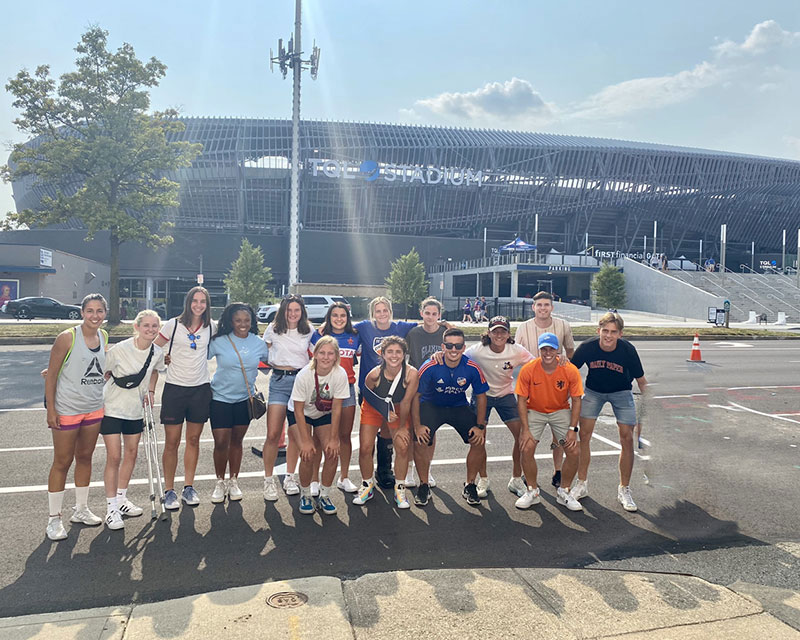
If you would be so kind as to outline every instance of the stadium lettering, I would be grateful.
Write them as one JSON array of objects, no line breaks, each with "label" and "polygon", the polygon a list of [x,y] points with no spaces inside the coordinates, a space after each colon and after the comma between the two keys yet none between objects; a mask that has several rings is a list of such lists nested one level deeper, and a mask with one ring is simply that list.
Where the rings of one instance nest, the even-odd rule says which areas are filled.
[{"label": "stadium lettering", "polygon": [[439,184],[455,186],[482,186],[484,174],[481,170],[466,169],[454,167],[422,167],[414,165],[400,164],[390,164],[380,165],[372,160],[359,163],[346,161],[329,160],[313,158],[308,161],[310,165],[312,175],[316,177],[322,175],[326,177],[347,180],[361,179],[370,182],[380,179],[389,182],[416,183],[434,185]]}]

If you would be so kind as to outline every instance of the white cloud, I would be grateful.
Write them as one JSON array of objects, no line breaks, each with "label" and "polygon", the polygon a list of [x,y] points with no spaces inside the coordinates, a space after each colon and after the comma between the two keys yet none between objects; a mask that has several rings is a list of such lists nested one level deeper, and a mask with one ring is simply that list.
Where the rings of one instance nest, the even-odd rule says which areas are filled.
[{"label": "white cloud", "polygon": [[800,44],[800,32],[785,31],[775,20],[767,20],[754,26],[750,33],[740,45],[732,40],[726,40],[712,48],[719,57],[745,55],[754,55],[766,53],[770,50],[786,47],[791,47]]},{"label": "white cloud", "polygon": [[554,106],[545,102],[529,81],[514,77],[509,81],[488,83],[477,90],[466,92],[445,92],[431,98],[416,100],[413,109],[402,109],[401,114],[412,119],[419,119],[426,115],[430,115],[447,120],[455,120],[475,126],[501,123],[516,125],[523,123],[530,124],[549,121],[553,118]]}]

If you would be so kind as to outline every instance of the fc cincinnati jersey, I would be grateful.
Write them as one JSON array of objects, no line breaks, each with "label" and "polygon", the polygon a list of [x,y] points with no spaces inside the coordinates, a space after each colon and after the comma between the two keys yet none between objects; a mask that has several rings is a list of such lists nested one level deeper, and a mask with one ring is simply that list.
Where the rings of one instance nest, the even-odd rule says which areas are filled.
[{"label": "fc cincinnati jersey", "polygon": [[[333,333],[327,334],[336,339],[339,345],[340,357],[340,366],[346,371],[349,385],[355,383],[354,358],[360,346],[360,335],[356,333],[342,333]],[[315,345],[322,336],[316,329],[311,337],[311,344]]]},{"label": "fc cincinnati jersey", "polygon": [[419,369],[419,385],[420,401],[425,402],[430,402],[438,406],[447,407],[467,406],[469,403],[466,396],[466,390],[471,386],[473,395],[485,393],[489,390],[489,386],[479,365],[468,358],[462,355],[460,362],[454,369],[444,364],[436,365],[432,359],[428,361]]}]

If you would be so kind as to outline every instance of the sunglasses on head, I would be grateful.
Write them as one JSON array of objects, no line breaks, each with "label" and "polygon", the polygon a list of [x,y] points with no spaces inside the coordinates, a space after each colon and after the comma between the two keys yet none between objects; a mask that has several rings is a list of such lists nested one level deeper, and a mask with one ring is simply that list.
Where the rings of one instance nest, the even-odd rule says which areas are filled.
[{"label": "sunglasses on head", "polygon": [[450,343],[445,343],[444,345],[445,349],[450,350],[454,349],[459,350],[463,349],[465,345],[463,342],[458,344]]}]

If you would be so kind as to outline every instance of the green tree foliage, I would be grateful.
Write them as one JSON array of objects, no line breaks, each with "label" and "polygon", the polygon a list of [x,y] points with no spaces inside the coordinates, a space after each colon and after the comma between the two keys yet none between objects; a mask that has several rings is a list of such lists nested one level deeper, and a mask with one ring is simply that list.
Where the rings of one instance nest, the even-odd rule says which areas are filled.
[{"label": "green tree foliage", "polygon": [[389,289],[390,297],[393,303],[403,305],[405,309],[405,317],[408,317],[409,310],[415,310],[419,304],[428,294],[429,282],[426,278],[426,272],[424,264],[420,262],[420,257],[417,250],[413,248],[408,254],[402,256],[392,263],[390,274],[386,279],[386,283]]},{"label": "green tree foliage", "polygon": [[52,225],[76,219],[86,227],[88,240],[101,230],[110,230],[111,281],[109,322],[119,322],[119,245],[132,240],[155,248],[171,243],[170,225],[162,220],[165,209],[179,206],[179,184],[162,176],[164,172],[189,165],[202,149],[201,145],[184,142],[168,142],[167,136],[185,130],[174,110],[149,113],[149,89],[158,85],[167,67],[155,57],[144,63],[137,58],[132,46],[125,43],[115,53],[107,49],[107,31],[93,25],[82,35],[76,50],[75,70],[62,75],[57,82],[50,75],[49,65],[38,66],[33,75],[24,69],[8,82],[6,89],[14,98],[13,105],[21,114],[14,122],[19,129],[34,138],[33,144],[15,144],[8,166],[1,168],[5,180],[16,180],[29,175],[39,182],[54,186],[56,195],[43,197],[35,210],[26,210],[8,215],[6,227]]},{"label": "green tree foliage", "polygon": [[239,255],[232,265],[224,280],[227,292],[231,301],[247,303],[257,310],[260,303],[273,301],[274,297],[268,288],[268,284],[272,281],[271,269],[264,265],[264,256],[261,248],[253,246],[245,237],[242,241]]},{"label": "green tree foliage", "polygon": [[612,308],[616,309],[624,307],[626,299],[624,275],[618,268],[606,262],[600,269],[593,278],[591,284],[592,291],[595,292],[597,307]]}]

